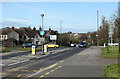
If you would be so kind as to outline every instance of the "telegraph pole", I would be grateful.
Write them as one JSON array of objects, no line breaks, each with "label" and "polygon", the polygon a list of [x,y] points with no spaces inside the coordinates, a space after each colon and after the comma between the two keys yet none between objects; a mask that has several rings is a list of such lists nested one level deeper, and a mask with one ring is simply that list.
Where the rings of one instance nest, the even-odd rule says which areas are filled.
[{"label": "telegraph pole", "polygon": [[118,3],[118,33],[119,45],[119,54],[120,52],[120,0]]}]

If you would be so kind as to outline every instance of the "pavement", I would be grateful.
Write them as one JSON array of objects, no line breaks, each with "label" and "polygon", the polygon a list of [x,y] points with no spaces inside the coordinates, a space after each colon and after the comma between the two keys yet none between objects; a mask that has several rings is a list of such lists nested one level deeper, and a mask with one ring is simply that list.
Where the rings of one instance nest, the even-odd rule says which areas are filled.
[{"label": "pavement", "polygon": [[[118,60],[114,59],[107,59],[100,57],[101,55],[101,47],[96,47],[84,48],[74,47],[70,47],[68,48],[64,48],[56,50],[50,50],[53,52],[52,54],[48,53],[47,52],[46,56],[43,56],[40,54],[34,56],[30,54],[28,55],[23,55],[19,57],[10,57],[12,58],[2,60],[4,65],[3,67],[2,65],[2,70],[1,77],[16,78],[29,79],[27,78],[36,79],[44,78],[47,79],[68,79],[66,78],[73,79],[78,79],[89,78],[94,79],[101,78],[102,74],[103,74],[103,70],[104,66],[108,65],[112,63],[118,63]],[[11,62],[12,61],[14,62]],[[9,63],[10,62],[12,63]]]}]

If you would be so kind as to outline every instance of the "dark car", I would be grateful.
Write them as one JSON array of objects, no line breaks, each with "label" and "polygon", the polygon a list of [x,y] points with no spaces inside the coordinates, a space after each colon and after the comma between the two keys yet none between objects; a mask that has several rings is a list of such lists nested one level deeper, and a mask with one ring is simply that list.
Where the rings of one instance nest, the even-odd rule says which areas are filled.
[{"label": "dark car", "polygon": [[33,46],[32,45],[32,43],[26,43],[22,44],[23,49],[24,48]]},{"label": "dark car", "polygon": [[37,45],[36,44],[32,44],[32,47],[34,45],[37,49]]},{"label": "dark car", "polygon": [[80,42],[79,47],[86,47],[86,42]]}]

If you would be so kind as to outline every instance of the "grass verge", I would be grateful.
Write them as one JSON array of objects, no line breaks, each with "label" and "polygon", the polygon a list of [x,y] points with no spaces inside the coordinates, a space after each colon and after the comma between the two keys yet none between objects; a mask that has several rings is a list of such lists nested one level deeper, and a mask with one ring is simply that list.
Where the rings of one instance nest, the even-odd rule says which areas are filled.
[{"label": "grass verge", "polygon": [[[17,51],[31,51],[32,49],[32,47],[23,48],[21,47],[17,49],[19,50]],[[37,50],[41,50],[42,49],[41,46],[39,46],[35,49]]]},{"label": "grass verge", "polygon": [[117,45],[115,48],[115,46],[113,47],[109,47],[109,54],[107,51],[107,47],[106,47],[102,49],[102,56],[105,58],[118,59],[120,59],[120,56]]},{"label": "grass verge", "polygon": [[103,77],[105,77],[107,79],[120,79],[120,74],[118,70],[119,70],[120,64],[120,63],[118,64],[111,64],[107,66],[104,67],[104,72]]},{"label": "grass verge", "polygon": [[11,49],[9,48],[5,48],[0,51],[0,52],[4,53],[7,52],[11,52]]}]

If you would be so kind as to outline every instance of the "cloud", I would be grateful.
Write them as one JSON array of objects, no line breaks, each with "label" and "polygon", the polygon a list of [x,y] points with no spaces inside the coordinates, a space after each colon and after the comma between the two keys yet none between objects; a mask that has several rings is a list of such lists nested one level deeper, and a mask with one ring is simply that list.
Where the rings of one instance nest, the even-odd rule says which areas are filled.
[{"label": "cloud", "polygon": [[2,26],[4,27],[8,26],[9,28],[11,26],[20,27],[32,25],[32,22],[31,22],[24,18],[16,17],[18,18],[8,18],[4,20],[3,19]]}]

